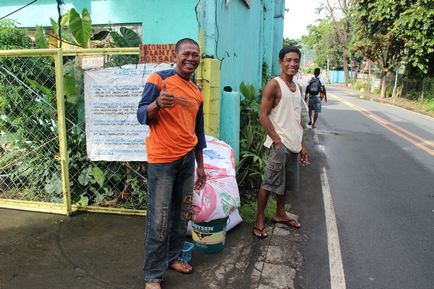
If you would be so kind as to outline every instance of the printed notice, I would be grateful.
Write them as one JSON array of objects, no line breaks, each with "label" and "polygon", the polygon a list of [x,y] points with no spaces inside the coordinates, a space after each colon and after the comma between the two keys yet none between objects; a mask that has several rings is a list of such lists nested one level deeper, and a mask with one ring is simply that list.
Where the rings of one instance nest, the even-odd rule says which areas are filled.
[{"label": "printed notice", "polygon": [[149,132],[148,126],[139,124],[136,115],[138,104],[140,100],[147,77],[155,71],[162,70],[170,68],[170,64],[162,64],[157,66],[154,64],[143,64],[141,65],[123,68],[114,68],[85,71],[84,80],[84,84],[86,135],[87,154],[89,159],[93,161],[147,161],[145,139]]}]

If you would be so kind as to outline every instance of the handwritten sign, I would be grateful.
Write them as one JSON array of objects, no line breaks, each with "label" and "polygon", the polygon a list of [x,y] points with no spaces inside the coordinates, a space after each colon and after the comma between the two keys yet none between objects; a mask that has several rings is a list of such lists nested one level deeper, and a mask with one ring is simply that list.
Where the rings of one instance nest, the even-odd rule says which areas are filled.
[{"label": "handwritten sign", "polygon": [[140,47],[140,63],[160,63],[167,62],[165,63],[175,62],[175,44],[141,44]]}]

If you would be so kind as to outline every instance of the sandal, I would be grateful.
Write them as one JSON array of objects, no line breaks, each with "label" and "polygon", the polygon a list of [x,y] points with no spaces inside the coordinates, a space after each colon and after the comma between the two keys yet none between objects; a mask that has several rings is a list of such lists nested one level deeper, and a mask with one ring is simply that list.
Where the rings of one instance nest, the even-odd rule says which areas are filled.
[{"label": "sandal", "polygon": [[[268,237],[268,235],[265,231],[265,225],[261,230],[259,227],[253,226],[252,230],[252,234],[256,237],[260,239],[264,239]],[[256,233],[259,232],[259,234]]]},{"label": "sandal", "polygon": [[297,229],[301,227],[301,224],[297,221],[299,220],[294,219],[282,220],[277,220],[274,218],[273,218],[270,220],[274,223],[277,223],[287,225],[294,228],[298,228]]}]

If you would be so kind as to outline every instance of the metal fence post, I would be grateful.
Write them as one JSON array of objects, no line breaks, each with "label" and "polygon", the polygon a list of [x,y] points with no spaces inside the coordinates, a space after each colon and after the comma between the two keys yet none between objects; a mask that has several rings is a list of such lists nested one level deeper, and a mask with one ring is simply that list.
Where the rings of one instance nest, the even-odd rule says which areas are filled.
[{"label": "metal fence post", "polygon": [[59,151],[60,155],[59,159],[61,164],[62,186],[63,197],[65,209],[65,214],[68,215],[71,213],[71,197],[69,175],[69,164],[67,147],[66,130],[65,112],[64,93],[64,89],[63,52],[61,48],[57,50],[57,54],[54,56],[55,64],[56,93],[57,107],[58,124],[59,146]]}]

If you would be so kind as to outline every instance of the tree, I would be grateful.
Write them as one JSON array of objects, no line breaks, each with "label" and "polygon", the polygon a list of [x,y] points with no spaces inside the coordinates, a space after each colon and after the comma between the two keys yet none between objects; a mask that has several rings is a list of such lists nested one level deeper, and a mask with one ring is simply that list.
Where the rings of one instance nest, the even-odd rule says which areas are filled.
[{"label": "tree", "polygon": [[353,48],[362,52],[366,58],[375,62],[382,68],[381,97],[386,97],[386,77],[388,72],[396,70],[402,62],[406,62],[423,70],[427,71],[429,60],[432,56],[434,44],[432,37],[433,33],[433,6],[432,1],[426,0],[404,0],[400,1],[388,0],[379,1],[377,0],[357,0],[354,8],[353,14],[357,24],[357,41],[354,43]]},{"label": "tree", "polygon": [[348,85],[349,78],[348,59],[352,57],[349,53],[350,31],[350,24],[349,19],[351,8],[353,4],[354,0],[337,0],[333,1],[333,3],[329,0],[327,0],[325,6],[321,8],[326,10],[333,26],[334,30],[336,34],[337,45],[341,53],[342,61],[342,65],[344,70],[345,80],[345,84]]},{"label": "tree", "polygon": [[284,38],[283,41],[283,45],[286,46],[295,46],[299,48],[300,48],[302,47],[302,43],[301,39],[296,39]]},{"label": "tree", "polygon": [[398,39],[404,43],[404,62],[418,69],[424,74],[429,73],[431,68],[431,75],[434,68],[431,64],[434,59],[434,2],[429,0],[420,0],[416,1],[409,1],[414,3],[408,6],[400,15],[393,28],[393,33]]},{"label": "tree", "polygon": [[303,40],[306,44],[308,48],[313,50],[315,53],[315,57],[314,61],[317,65],[322,67],[326,66],[328,61],[331,67],[342,67],[342,63],[341,52],[340,48],[338,44],[338,40],[331,21],[327,19],[320,21],[318,25],[309,25],[308,28],[309,33],[307,36],[303,36]]},{"label": "tree", "polygon": [[394,1],[358,0],[355,6],[354,13],[357,20],[357,40],[354,44],[354,49],[361,51],[367,59],[374,61],[380,66],[382,71],[381,78],[381,96],[383,99],[386,95],[386,77],[389,70],[400,64],[402,43],[396,38],[392,32],[394,22],[399,15],[398,3]]},{"label": "tree", "polygon": [[14,49],[23,48],[31,48],[31,39],[27,36],[27,32],[23,29],[17,28],[14,20],[0,20],[0,50]]}]

